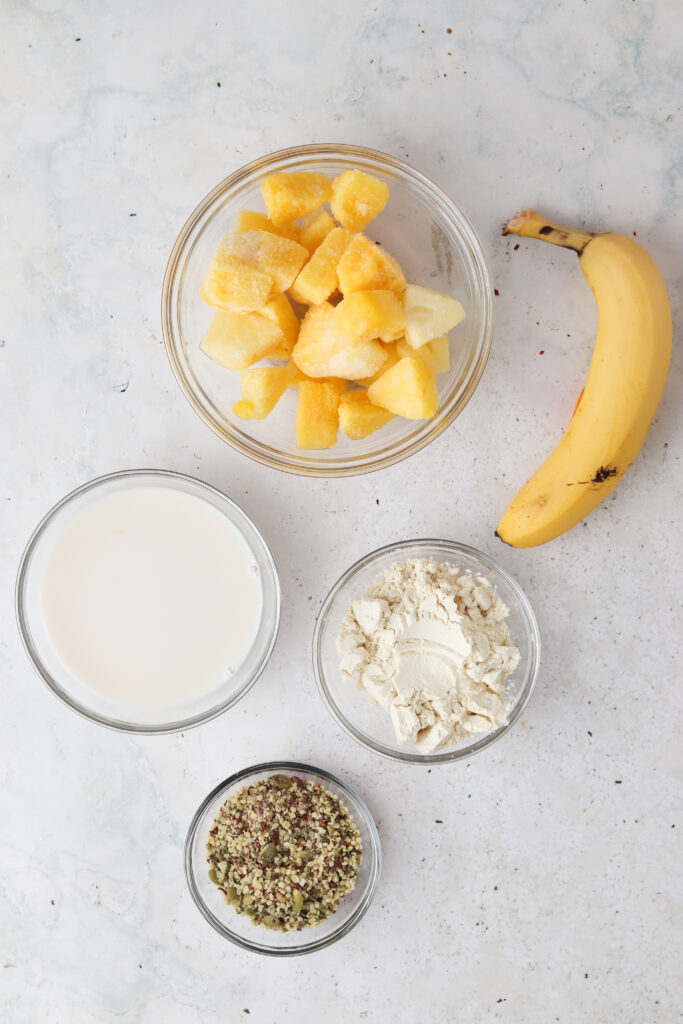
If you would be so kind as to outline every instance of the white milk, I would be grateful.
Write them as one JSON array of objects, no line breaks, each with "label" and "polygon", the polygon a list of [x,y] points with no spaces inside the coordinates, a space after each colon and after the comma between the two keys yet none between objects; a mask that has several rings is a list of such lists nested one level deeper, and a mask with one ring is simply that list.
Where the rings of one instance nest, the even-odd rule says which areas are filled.
[{"label": "white milk", "polygon": [[216,687],[240,666],[253,644],[260,620],[262,597],[260,577],[252,552],[236,526],[206,501],[172,489],[141,486],[97,500],[63,531],[48,559],[43,586],[43,605],[46,627],[59,656],[81,682],[113,701],[151,706],[184,703]]}]

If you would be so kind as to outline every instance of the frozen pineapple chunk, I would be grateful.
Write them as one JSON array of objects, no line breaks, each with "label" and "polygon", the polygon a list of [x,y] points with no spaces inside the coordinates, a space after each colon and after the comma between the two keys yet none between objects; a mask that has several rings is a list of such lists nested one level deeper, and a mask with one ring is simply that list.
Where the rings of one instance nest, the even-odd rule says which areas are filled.
[{"label": "frozen pineapple chunk", "polygon": [[310,379],[299,369],[294,361],[290,358],[285,369],[287,372],[287,387],[293,389],[297,389],[302,380]]},{"label": "frozen pineapple chunk", "polygon": [[408,285],[404,295],[404,307],[406,318],[406,342],[415,350],[430,341],[446,333],[464,319],[465,312],[460,302],[447,295],[416,285]]},{"label": "frozen pineapple chunk", "polygon": [[339,262],[338,269],[339,287],[345,296],[356,291],[388,289],[400,297],[405,289],[406,281],[399,263],[387,252],[362,234],[355,234]]},{"label": "frozen pineapple chunk", "polygon": [[382,211],[388,202],[390,191],[388,185],[376,178],[358,170],[347,170],[332,181],[332,197],[330,203],[333,215],[342,226],[353,232],[360,232],[376,216]]},{"label": "frozen pineapple chunk", "polygon": [[349,337],[361,342],[376,338],[386,342],[391,342],[403,335],[405,328],[405,315],[400,301],[392,291],[388,290],[358,291],[344,298],[337,308],[337,322],[340,329]]},{"label": "frozen pineapple chunk", "polygon": [[297,341],[299,330],[299,321],[286,295],[280,294],[271,300],[259,310],[259,315],[278,325],[282,331],[282,338],[273,350],[267,354],[271,359],[288,360]]},{"label": "frozen pineapple chunk", "polygon": [[380,342],[376,340],[360,341],[345,335],[338,326],[336,309],[327,302],[309,308],[301,324],[298,340],[292,354],[293,361],[300,370],[311,378],[338,377],[353,380],[374,375],[386,361],[387,357]]},{"label": "frozen pineapple chunk", "polygon": [[278,226],[289,223],[315,210],[331,197],[331,183],[324,174],[313,172],[297,172],[289,173],[283,172],[270,175],[262,182],[262,192],[269,218]]},{"label": "frozen pineapple chunk", "polygon": [[315,251],[324,239],[332,230],[338,226],[334,220],[326,211],[321,209],[310,214],[302,220],[300,231],[300,242],[308,249],[311,254]]},{"label": "frozen pineapple chunk", "polygon": [[200,288],[200,296],[209,305],[220,310],[236,312],[248,312],[260,309],[268,299],[273,289],[274,282],[271,275],[241,262],[236,256],[219,250],[214,257]]},{"label": "frozen pineapple chunk", "polygon": [[299,386],[299,393],[296,423],[296,443],[298,448],[311,449],[324,449],[332,447],[336,444],[338,428],[340,395],[337,389],[332,385],[315,381],[302,381]]},{"label": "frozen pineapple chunk", "polygon": [[431,418],[438,409],[438,397],[434,372],[417,356],[401,358],[397,363],[378,378],[369,388],[367,394],[371,402],[395,414],[410,419]]},{"label": "frozen pineapple chunk", "polygon": [[314,380],[319,383],[326,383],[335,387],[341,396],[348,389],[349,383],[347,379],[335,377],[331,377],[313,378],[302,372],[291,359],[286,368],[287,372],[287,387],[292,389],[297,390],[302,381],[309,381]]},{"label": "frozen pineapple chunk", "polygon": [[201,350],[212,359],[228,369],[241,370],[264,358],[277,345],[282,342],[283,334],[281,328],[275,323],[253,312],[247,313],[238,313],[223,311],[216,314],[210,327],[200,345]]},{"label": "frozen pineapple chunk", "polygon": [[324,377],[322,378],[314,378],[316,382],[328,384],[336,389],[339,395],[343,394],[348,390],[349,382],[346,378],[334,377]]},{"label": "frozen pineapple chunk", "polygon": [[[443,335],[421,346],[419,350],[419,357],[437,374],[448,372],[451,365],[449,341],[447,335]],[[396,342],[396,351],[399,358],[414,356],[415,352],[403,337]]]},{"label": "frozen pineapple chunk", "polygon": [[388,369],[397,363],[400,357],[397,348],[398,342],[395,343],[389,343],[382,346],[386,356],[385,362],[375,374],[364,378],[356,378],[354,382],[366,388],[367,388]]},{"label": "frozen pineapple chunk", "polygon": [[241,418],[246,419],[264,419],[270,413],[286,390],[288,383],[286,367],[259,367],[240,371],[240,378],[243,400],[233,405],[233,412]]},{"label": "frozen pineapple chunk", "polygon": [[254,230],[263,230],[289,239],[301,243],[301,232],[298,225],[294,223],[289,225],[277,226],[269,219],[267,215],[261,212],[246,210],[240,212],[237,218],[237,231]]},{"label": "frozen pineapple chunk", "polygon": [[239,231],[228,234],[222,239],[214,260],[231,256],[243,264],[270,276],[273,283],[269,298],[288,289],[296,277],[308,256],[308,251],[297,242],[260,229]]},{"label": "frozen pineapple chunk", "polygon": [[358,390],[343,394],[340,400],[339,411],[339,426],[342,432],[352,439],[357,440],[363,438],[379,429],[394,418],[394,414],[384,409],[373,405],[368,398],[366,391]]},{"label": "frozen pineapple chunk", "polygon": [[297,277],[291,290],[292,297],[297,301],[312,305],[318,305],[326,301],[338,287],[337,265],[351,238],[350,233],[342,228],[333,228],[316,249]]},{"label": "frozen pineapple chunk", "polygon": [[245,400],[241,400],[233,404],[233,413],[242,419],[255,419],[259,418],[252,403]]}]

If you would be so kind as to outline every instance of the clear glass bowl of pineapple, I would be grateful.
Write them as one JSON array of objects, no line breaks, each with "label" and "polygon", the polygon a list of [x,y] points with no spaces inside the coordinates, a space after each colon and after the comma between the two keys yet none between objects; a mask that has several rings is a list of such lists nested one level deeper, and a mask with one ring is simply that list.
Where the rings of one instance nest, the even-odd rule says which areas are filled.
[{"label": "clear glass bowl of pineapple", "polygon": [[[402,160],[362,147],[320,144],[283,150],[248,164],[219,184],[194,210],[173,246],[164,281],[162,307],[164,339],[172,368],[185,395],[206,424],[233,447],[261,463],[292,473],[320,477],[353,475],[389,466],[420,450],[454,421],[473,393],[486,365],[493,328],[493,289],[477,235],[459,208],[430,180]],[[338,341],[344,330],[353,332],[353,355]],[[431,340],[439,323],[454,329]]]}]

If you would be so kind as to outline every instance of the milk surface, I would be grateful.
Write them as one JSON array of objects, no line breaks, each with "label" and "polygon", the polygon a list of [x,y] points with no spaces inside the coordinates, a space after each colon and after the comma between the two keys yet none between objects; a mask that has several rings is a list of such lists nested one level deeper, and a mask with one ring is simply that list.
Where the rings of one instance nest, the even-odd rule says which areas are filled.
[{"label": "milk surface", "polygon": [[98,499],[67,526],[55,544],[46,565],[42,594],[45,624],[58,655],[81,682],[113,701],[149,706],[185,703],[219,686],[236,671],[252,647],[261,617],[262,587],[255,559],[242,534],[224,515],[203,499],[168,488],[142,486]]}]

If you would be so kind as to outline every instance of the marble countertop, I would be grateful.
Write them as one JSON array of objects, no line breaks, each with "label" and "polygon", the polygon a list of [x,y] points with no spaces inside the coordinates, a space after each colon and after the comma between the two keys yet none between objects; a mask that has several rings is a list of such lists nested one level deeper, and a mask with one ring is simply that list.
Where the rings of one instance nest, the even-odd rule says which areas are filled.
[{"label": "marble countertop", "polygon": [[[89,4],[81,0],[16,0],[4,6],[1,69],[0,433],[1,437],[0,631],[0,1019],[11,1024],[196,1024],[206,1022],[462,1022],[671,1024],[681,1016],[681,797],[680,574],[680,351],[643,451],[624,482],[582,525],[545,547],[520,552],[499,545],[492,529],[511,496],[561,435],[588,367],[597,317],[586,283],[570,254],[500,237],[500,224],[528,203],[564,222],[637,234],[666,277],[679,324],[681,312],[681,6],[673,0],[602,0],[461,4],[347,0],[346,4],[170,2]],[[419,456],[375,475],[340,481],[303,481],[253,464],[221,443],[198,419],[176,386],[163,349],[158,307],[168,251],[191,208],[226,174],[264,152],[307,141],[353,141],[404,157],[438,182],[465,210],[481,235],[498,291],[493,352],[480,387],[459,421]],[[256,518],[272,548],[284,586],[281,636],[265,674],[243,702],[214,722],[183,735],[136,739],[99,728],[73,715],[46,691],[26,661],[14,625],[12,583],[23,544],[41,515],[68,490],[102,472],[138,466],[168,467],[198,476],[226,491]],[[387,762],[364,751],[338,730],[317,696],[308,652],[314,616],[331,582],[356,558],[385,542],[424,535],[453,537],[492,552],[519,580],[537,609],[544,645],[541,679],[521,725],[472,762],[429,771]],[[190,816],[209,789],[240,766],[275,757],[309,760],[341,775],[363,794],[381,829],[385,865],[376,902],[354,933],[323,953],[276,962],[245,953],[215,935],[192,904],[183,879],[182,846]]]}]

